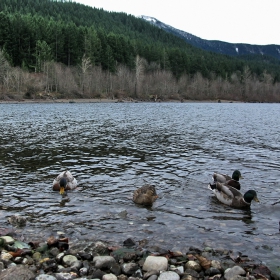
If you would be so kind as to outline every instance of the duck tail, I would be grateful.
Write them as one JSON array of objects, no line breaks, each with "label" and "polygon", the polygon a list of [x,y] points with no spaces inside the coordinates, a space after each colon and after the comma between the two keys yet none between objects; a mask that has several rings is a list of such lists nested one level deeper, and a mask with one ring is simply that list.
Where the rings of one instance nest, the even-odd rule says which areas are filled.
[{"label": "duck tail", "polygon": [[212,184],[210,182],[208,185],[208,189],[212,190],[216,189],[216,183]]}]

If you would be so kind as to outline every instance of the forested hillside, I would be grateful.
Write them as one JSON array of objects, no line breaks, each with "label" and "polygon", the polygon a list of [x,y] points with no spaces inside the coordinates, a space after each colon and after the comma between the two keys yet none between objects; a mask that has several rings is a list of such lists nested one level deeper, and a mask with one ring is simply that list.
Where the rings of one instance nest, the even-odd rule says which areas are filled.
[{"label": "forested hillside", "polygon": [[152,99],[210,99],[221,98],[250,101],[279,101],[280,62],[270,57],[263,57],[256,59],[251,57],[240,59],[204,51],[187,44],[183,40],[152,25],[143,20],[127,14],[110,12],[85,6],[71,1],[31,0],[0,0],[0,70],[1,98],[22,98],[83,97],[130,98],[146,100]]}]

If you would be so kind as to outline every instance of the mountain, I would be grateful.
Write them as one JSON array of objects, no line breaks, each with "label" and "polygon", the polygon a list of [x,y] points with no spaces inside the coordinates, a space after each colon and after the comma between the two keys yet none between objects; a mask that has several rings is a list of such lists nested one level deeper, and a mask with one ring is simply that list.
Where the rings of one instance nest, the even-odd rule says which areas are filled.
[{"label": "mountain", "polygon": [[235,56],[247,56],[252,55],[271,56],[280,60],[280,45],[254,45],[242,43],[229,43],[221,41],[215,40],[205,40],[193,35],[189,33],[175,28],[156,19],[152,17],[142,15],[140,18],[164,30],[169,33],[173,34],[181,38],[190,44],[194,46],[204,50],[226,55]]}]

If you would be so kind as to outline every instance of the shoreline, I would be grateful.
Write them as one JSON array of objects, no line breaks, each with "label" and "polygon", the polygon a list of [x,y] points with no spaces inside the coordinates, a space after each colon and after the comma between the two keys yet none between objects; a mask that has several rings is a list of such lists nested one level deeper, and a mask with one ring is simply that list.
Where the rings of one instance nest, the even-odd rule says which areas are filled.
[{"label": "shoreline", "polygon": [[78,98],[79,99],[71,98],[66,98],[62,99],[32,99],[10,100],[0,100],[0,104],[31,104],[50,103],[48,104],[57,103],[245,103],[241,101],[225,100],[177,100],[155,101],[157,102],[145,100],[144,101],[140,100],[128,99],[114,99],[100,98],[102,99],[95,98],[89,99],[91,98],[84,98],[86,99]]}]

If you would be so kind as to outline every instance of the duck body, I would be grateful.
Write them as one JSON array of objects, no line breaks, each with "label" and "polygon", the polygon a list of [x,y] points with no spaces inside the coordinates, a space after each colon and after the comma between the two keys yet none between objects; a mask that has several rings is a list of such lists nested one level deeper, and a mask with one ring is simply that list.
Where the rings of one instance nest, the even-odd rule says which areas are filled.
[{"label": "duck body", "polygon": [[235,170],[232,175],[232,177],[229,177],[231,176],[225,174],[215,173],[212,176],[215,184],[217,182],[222,183],[229,186],[233,187],[238,190],[242,189],[241,188],[241,186],[239,182],[239,179],[243,179],[242,178],[241,174],[239,170]]},{"label": "duck body", "polygon": [[232,207],[241,209],[250,207],[252,200],[259,202],[256,192],[254,190],[250,190],[245,193],[244,196],[235,188],[231,186],[217,182],[216,183],[207,185],[209,186],[207,187],[214,193],[218,200],[224,204],[228,205]]},{"label": "duck body", "polygon": [[133,194],[133,202],[137,204],[148,206],[151,206],[153,203],[157,198],[158,197],[156,191],[155,186],[147,184],[135,190]]},{"label": "duck body", "polygon": [[60,191],[61,195],[62,194],[64,193],[64,190],[72,190],[76,188],[77,186],[77,181],[74,176],[69,172],[71,171],[63,171],[54,179],[53,184],[53,190],[56,191]]}]

